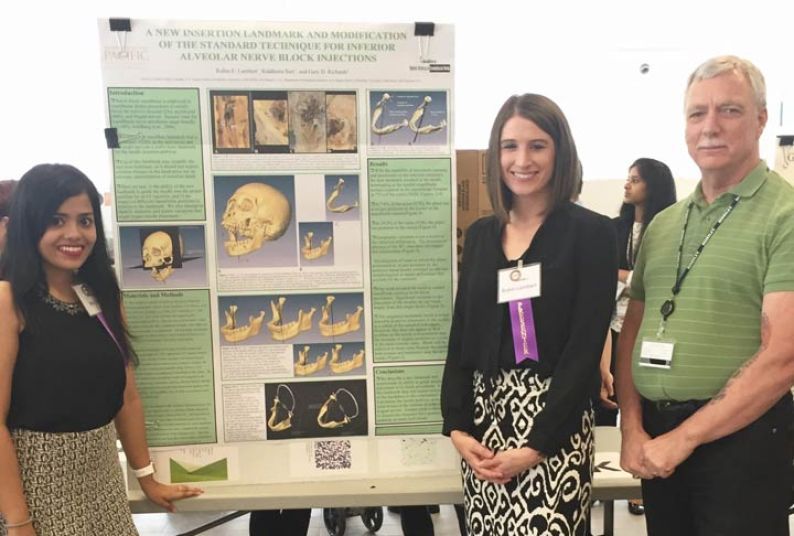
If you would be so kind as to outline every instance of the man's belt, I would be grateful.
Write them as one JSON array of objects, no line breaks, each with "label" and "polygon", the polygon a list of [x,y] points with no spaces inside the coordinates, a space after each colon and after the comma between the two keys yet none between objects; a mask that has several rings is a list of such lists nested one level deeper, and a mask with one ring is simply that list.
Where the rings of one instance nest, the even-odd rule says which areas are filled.
[{"label": "man's belt", "polygon": [[643,398],[643,403],[647,408],[659,413],[687,413],[692,414],[708,403],[711,399],[694,399],[682,401],[672,400],[651,400]]}]

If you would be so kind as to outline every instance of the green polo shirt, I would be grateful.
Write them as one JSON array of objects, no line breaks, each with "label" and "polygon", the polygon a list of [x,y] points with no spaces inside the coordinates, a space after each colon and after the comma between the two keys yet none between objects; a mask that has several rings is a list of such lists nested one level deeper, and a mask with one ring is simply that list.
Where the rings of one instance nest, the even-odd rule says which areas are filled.
[{"label": "green polo shirt", "polygon": [[[699,183],[693,194],[658,214],[645,233],[633,275],[631,297],[644,303],[644,314],[633,354],[633,376],[637,389],[643,397],[653,400],[669,400],[708,399],[717,394],[737,369],[759,350],[760,342],[760,321],[764,294],[780,291],[794,291],[794,188],[761,161],[754,170],[729,192],[724,193],[710,205],[705,202]],[[676,341],[670,370],[639,366],[639,355],[643,338],[654,338],[661,320],[660,305],[671,297],[676,275],[676,257],[688,205],[693,204],[686,233],[681,264],[683,269],[714,223],[732,202],[734,194],[740,196],[740,202],[714,234],[685,280],[675,302],[675,311],[668,319],[664,337]]]}]

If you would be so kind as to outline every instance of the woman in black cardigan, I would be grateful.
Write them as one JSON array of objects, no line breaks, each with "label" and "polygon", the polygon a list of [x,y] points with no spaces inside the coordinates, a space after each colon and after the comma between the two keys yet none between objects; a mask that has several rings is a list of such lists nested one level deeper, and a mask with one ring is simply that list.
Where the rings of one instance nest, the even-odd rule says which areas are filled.
[{"label": "woman in black cardigan", "polygon": [[655,215],[676,202],[676,189],[672,174],[668,166],[662,162],[651,158],[639,158],[631,164],[624,188],[624,197],[619,216],[613,220],[618,237],[619,266],[617,277],[622,290],[617,300],[610,325],[611,335],[602,357],[602,384],[601,397],[603,406],[596,411],[596,425],[616,425],[617,406],[608,399],[614,397],[613,381],[615,354],[618,336],[621,329],[629,299],[629,292],[633,267],[645,230]]},{"label": "woman in black cardigan", "polygon": [[529,94],[509,98],[498,113],[490,136],[488,169],[489,194],[495,215],[474,222],[467,234],[442,387],[444,429],[461,455],[468,531],[472,535],[553,534],[586,535],[591,489],[593,445],[593,400],[599,396],[599,359],[614,302],[617,265],[616,237],[610,219],[571,203],[581,172],[576,149],[565,117],[556,104],[544,96]]}]

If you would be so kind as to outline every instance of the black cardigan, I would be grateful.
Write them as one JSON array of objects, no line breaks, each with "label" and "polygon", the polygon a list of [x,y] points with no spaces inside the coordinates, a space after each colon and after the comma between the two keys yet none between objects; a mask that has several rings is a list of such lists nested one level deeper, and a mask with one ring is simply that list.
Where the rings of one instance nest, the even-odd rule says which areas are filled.
[{"label": "black cardigan", "polygon": [[617,242],[619,258],[619,269],[630,270],[633,268],[629,265],[628,257],[626,253],[629,240],[633,230],[633,221],[628,221],[619,217],[617,217],[612,220],[617,233]]},{"label": "black cardigan", "polygon": [[507,304],[497,304],[497,270],[517,263],[505,258],[501,243],[503,226],[494,215],[476,221],[467,232],[441,393],[443,432],[447,436],[454,430],[466,431],[481,440],[473,422],[473,371],[478,370],[491,377],[501,368],[534,368],[539,375],[552,378],[544,408],[537,414],[526,444],[546,455],[553,455],[581,425],[581,417],[590,400],[597,397],[600,384],[599,363],[614,303],[618,260],[615,229],[610,219],[572,203],[566,203],[551,212],[537,232],[529,248],[521,257],[524,264],[541,262],[541,296],[532,299],[540,361],[515,365]]}]

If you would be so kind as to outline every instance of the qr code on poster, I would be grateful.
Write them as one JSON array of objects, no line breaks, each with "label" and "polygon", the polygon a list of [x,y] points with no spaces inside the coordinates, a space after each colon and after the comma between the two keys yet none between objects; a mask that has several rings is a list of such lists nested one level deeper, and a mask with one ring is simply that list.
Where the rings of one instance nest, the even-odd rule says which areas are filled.
[{"label": "qr code on poster", "polygon": [[347,440],[330,440],[326,441],[314,441],[314,454],[315,468],[323,470],[331,470],[350,469],[352,466],[351,441]]}]

